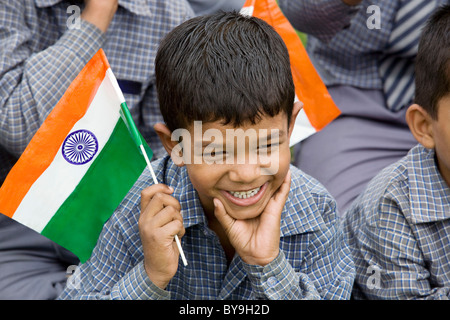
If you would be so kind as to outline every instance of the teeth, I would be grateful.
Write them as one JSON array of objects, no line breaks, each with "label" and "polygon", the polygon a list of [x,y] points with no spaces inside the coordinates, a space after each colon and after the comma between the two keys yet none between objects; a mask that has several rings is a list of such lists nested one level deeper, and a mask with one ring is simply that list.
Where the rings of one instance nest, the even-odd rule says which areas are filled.
[{"label": "teeth", "polygon": [[259,187],[252,190],[246,191],[241,191],[243,192],[237,191],[239,192],[229,191],[230,195],[231,194],[235,197],[242,199],[244,199],[252,197],[258,193],[261,187]]}]

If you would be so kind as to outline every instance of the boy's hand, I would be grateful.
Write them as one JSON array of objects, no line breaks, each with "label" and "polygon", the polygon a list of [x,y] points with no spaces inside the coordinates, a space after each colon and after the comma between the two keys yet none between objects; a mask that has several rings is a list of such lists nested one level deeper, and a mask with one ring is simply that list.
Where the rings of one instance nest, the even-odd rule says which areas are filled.
[{"label": "boy's hand", "polygon": [[173,189],[163,184],[157,184],[144,189],[141,194],[141,212],[139,220],[139,230],[144,252],[144,264],[146,272],[151,281],[160,288],[164,289],[177,271],[179,258],[179,252],[174,240],[175,234],[181,238],[185,232],[182,215],[180,214],[181,207],[177,199],[171,196]]},{"label": "boy's hand", "polygon": [[214,198],[215,210],[215,216],[224,229],[230,242],[245,263],[255,265],[264,266],[274,260],[279,255],[280,226],[281,214],[290,190],[291,174],[289,171],[280,187],[275,193],[269,201],[263,212],[257,217],[253,219],[243,220],[236,220],[227,213],[221,201]]},{"label": "boy's hand", "polygon": [[85,7],[81,15],[81,18],[86,21],[91,23],[97,27],[105,33],[118,7],[118,0],[85,0]]}]

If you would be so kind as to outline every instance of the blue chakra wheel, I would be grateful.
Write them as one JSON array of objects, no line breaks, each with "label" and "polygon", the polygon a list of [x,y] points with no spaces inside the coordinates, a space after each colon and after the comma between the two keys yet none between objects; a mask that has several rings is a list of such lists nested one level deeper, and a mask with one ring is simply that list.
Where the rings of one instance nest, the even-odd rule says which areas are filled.
[{"label": "blue chakra wheel", "polygon": [[98,143],[97,139],[93,133],[87,130],[78,130],[69,134],[64,141],[62,147],[62,154],[65,160],[72,164],[79,165],[85,164],[93,159],[98,150]]}]

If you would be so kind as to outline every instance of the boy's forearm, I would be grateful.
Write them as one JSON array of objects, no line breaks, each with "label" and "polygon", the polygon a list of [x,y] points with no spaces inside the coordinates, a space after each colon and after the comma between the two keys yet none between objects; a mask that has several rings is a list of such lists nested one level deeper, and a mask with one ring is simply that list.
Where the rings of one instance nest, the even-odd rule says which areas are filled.
[{"label": "boy's forearm", "polygon": [[118,0],[85,0],[86,6],[81,14],[81,18],[86,21],[89,22],[99,28],[102,32],[106,32],[113,17],[118,7]]}]

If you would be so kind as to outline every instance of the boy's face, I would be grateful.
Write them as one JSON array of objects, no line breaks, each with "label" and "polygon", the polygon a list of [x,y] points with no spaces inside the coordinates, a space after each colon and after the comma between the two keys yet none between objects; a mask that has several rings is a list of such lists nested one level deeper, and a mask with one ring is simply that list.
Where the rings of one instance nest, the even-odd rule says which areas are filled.
[{"label": "boy's face", "polygon": [[[223,125],[220,121],[203,123],[197,122],[188,129],[191,143],[183,144],[183,159],[191,181],[198,193],[201,202],[207,215],[212,215],[214,211],[213,199],[218,198],[223,204],[229,215],[236,219],[249,219],[259,216],[274,193],[279,188],[289,169],[290,157],[289,139],[293,125],[288,126],[286,114],[282,112],[274,117],[265,116],[256,124],[247,124],[236,129],[231,125]],[[295,117],[290,122],[295,122]],[[185,142],[188,137],[183,137]],[[190,155],[186,154],[190,149]]]},{"label": "boy's face", "polygon": [[438,115],[437,120],[432,120],[431,123],[432,136],[434,141],[434,146],[438,162],[439,169],[445,181],[450,187],[450,93],[448,95],[442,98],[438,103]]}]

